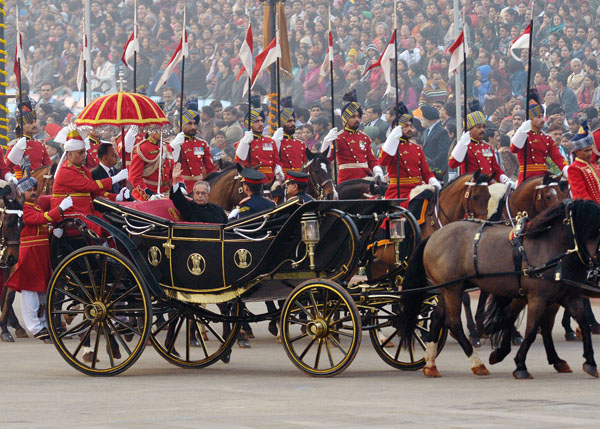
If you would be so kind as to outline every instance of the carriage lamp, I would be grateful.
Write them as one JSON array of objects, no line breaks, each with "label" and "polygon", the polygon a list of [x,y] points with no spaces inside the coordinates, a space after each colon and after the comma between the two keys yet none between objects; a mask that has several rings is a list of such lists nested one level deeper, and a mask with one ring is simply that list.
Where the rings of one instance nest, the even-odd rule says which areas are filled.
[{"label": "carriage lamp", "polygon": [[315,246],[320,240],[320,236],[318,219],[315,213],[306,213],[302,215],[301,222],[302,240],[306,246],[308,251],[310,268],[311,270],[315,270],[315,256],[314,252]]},{"label": "carriage lamp", "polygon": [[400,218],[398,219],[389,219],[389,232],[391,241],[394,243],[395,265],[399,267],[401,263],[400,260],[399,244],[405,239],[405,226],[406,218]]}]

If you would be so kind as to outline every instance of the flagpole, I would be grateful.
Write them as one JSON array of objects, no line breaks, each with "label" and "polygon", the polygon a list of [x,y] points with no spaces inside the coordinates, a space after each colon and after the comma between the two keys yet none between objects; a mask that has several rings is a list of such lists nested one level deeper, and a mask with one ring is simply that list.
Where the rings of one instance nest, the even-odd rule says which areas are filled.
[{"label": "flagpole", "polygon": [[[460,98],[461,86],[460,73],[456,72],[455,75],[455,91],[456,125],[456,135],[458,140],[462,134],[463,128],[461,118],[461,96]],[[453,8],[454,22],[454,36],[455,40],[458,38],[460,33],[459,28],[459,0],[454,0]],[[465,49],[467,45],[463,45],[463,49]],[[466,35],[462,36],[466,39]],[[467,43],[464,40],[463,43]]]},{"label": "flagpole", "polygon": [[133,29],[134,35],[134,46],[133,69],[133,92],[135,93],[137,89],[137,83],[136,79],[137,71],[137,19],[137,0],[134,0],[134,31]]},{"label": "flagpole", "polygon": [[[397,34],[397,2],[398,1],[394,0],[394,53],[395,75],[395,84],[396,100],[395,104],[396,110],[395,126],[399,125],[398,124],[399,116],[399,112],[398,108],[399,104],[399,90],[398,67],[398,58],[397,51],[398,53]],[[397,194],[397,198],[400,198],[400,182],[399,178],[400,168],[399,145],[396,151],[396,162],[397,174],[398,176],[396,186]]]},{"label": "flagpole", "polygon": [[[20,125],[22,136],[24,136],[23,110],[22,85],[21,70],[21,66],[20,55],[17,59],[18,71],[18,79],[19,101]],[[19,21],[18,19],[19,15],[18,2],[16,5],[16,19],[17,41],[17,52],[20,50],[22,53],[22,49],[21,42],[22,44],[22,39],[19,26]]]},{"label": "flagpole", "polygon": [[[467,128],[468,103],[467,98],[467,70],[466,41],[463,41],[463,69],[464,91],[463,97],[464,103],[463,116],[464,126],[466,130]],[[468,154],[466,154],[464,159],[465,165],[465,170],[463,173],[461,170],[461,174],[464,174],[468,172]],[[463,36],[465,39],[465,33],[466,21],[463,25]]]},{"label": "flagpole", "polygon": [[84,14],[83,21],[84,19],[83,26],[83,44],[82,48],[83,66],[83,81],[84,103],[84,107],[88,106],[87,105],[87,62],[86,58],[87,48],[87,35],[85,30],[86,26],[86,19]]},{"label": "flagpole", "polygon": [[[334,96],[334,85],[333,62],[333,52],[329,52],[330,77],[331,109],[331,117],[332,129],[335,125],[335,119]],[[333,142],[333,152],[334,174],[334,185],[338,184],[337,180],[338,176],[337,159],[337,138]],[[328,38],[328,49],[333,49],[333,44],[329,45],[329,37],[332,37],[331,28],[331,18],[330,7],[329,5],[328,24],[329,31]]]},{"label": "flagpole", "polygon": [[[281,98],[280,94],[281,90],[280,85],[280,56],[277,56],[276,63],[276,77],[277,99],[276,97],[277,103],[277,118],[278,128],[281,128],[280,107],[280,102]],[[275,22],[275,29],[276,27],[275,36],[277,40],[276,45],[279,48],[279,52],[281,53],[279,34],[279,29],[278,22],[277,11],[276,9],[273,15]]]},{"label": "flagpole", "polygon": [[[532,48],[534,24],[533,15],[533,2],[532,4],[532,14],[530,24],[529,44],[528,49],[528,67],[526,93],[526,101],[525,106],[526,120],[529,120],[529,108],[530,88],[532,65]],[[527,180],[527,164],[528,142],[528,137],[525,142],[524,149],[523,181]]]},{"label": "flagpole", "polygon": [[180,107],[179,122],[179,131],[182,132],[183,103],[184,95],[184,85],[186,49],[187,42],[186,31],[186,4],[184,1],[183,27],[182,34],[182,56],[181,79]]}]

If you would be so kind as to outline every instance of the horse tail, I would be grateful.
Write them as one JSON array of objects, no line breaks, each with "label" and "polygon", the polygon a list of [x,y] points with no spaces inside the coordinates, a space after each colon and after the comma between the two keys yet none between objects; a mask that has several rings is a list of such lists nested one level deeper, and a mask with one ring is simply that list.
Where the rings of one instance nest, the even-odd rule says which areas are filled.
[{"label": "horse tail", "polygon": [[[414,330],[416,327],[422,303],[426,296],[426,292],[416,292],[407,293],[402,296],[400,300],[402,308],[400,315],[400,334],[402,347],[407,349],[410,348]],[[420,242],[409,260],[406,275],[403,282],[402,291],[416,290],[424,287],[428,284],[423,261],[425,247],[428,241],[429,237]]]},{"label": "horse tail", "polygon": [[505,335],[511,335],[510,325],[506,327],[507,321],[506,322],[507,307],[511,302],[511,298],[503,297],[494,295],[490,295],[486,304],[484,315],[483,327],[484,333],[489,336],[493,349],[499,348],[503,340]]}]

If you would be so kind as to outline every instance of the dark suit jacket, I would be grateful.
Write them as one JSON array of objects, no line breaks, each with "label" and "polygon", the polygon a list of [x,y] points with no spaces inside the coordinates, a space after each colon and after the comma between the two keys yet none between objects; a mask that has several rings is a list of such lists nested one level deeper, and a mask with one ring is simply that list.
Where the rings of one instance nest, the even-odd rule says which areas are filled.
[{"label": "dark suit jacket", "polygon": [[435,169],[441,171],[447,170],[448,166],[448,152],[450,144],[450,139],[448,134],[439,120],[433,127],[428,135],[426,129],[423,134],[423,147],[429,166],[432,170]]},{"label": "dark suit jacket", "polygon": [[[92,179],[97,180],[101,180],[109,177],[109,176],[105,169],[99,164],[98,166],[94,167],[91,171]],[[118,193],[121,189],[122,186],[121,183],[117,183],[113,185],[112,190],[113,193]],[[115,175],[119,170],[115,169]]]}]

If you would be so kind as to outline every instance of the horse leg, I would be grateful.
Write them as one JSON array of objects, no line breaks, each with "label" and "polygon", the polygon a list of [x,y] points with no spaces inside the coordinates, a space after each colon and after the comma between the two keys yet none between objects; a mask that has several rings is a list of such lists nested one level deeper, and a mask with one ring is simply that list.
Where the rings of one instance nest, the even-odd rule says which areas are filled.
[{"label": "horse leg", "polygon": [[552,331],[554,324],[556,314],[559,308],[559,304],[553,304],[547,308],[541,320],[540,324],[544,347],[546,352],[548,363],[554,367],[558,373],[571,373],[572,370],[566,361],[559,357],[556,351],[552,337]]},{"label": "horse leg", "polygon": [[577,337],[570,324],[571,315],[569,311],[565,308],[561,322],[561,324],[563,327],[565,331],[565,339],[568,341],[577,341]]},{"label": "horse leg", "polygon": [[584,298],[584,304],[586,319],[591,328],[592,332],[592,334],[600,334],[600,325],[597,321],[593,312],[589,298]]},{"label": "horse leg", "polygon": [[14,310],[13,306],[16,293],[14,290],[8,290],[6,300],[7,298],[7,321],[10,326],[15,329],[15,334],[17,338],[29,338],[25,330],[20,324],[17,316]]},{"label": "horse leg", "polygon": [[594,354],[592,344],[591,330],[589,325],[586,320],[583,298],[573,296],[568,299],[566,306],[577,322],[582,332],[582,336],[584,351],[584,356],[585,360],[583,367],[584,372],[594,377],[598,378],[598,373],[597,366],[594,359]]},{"label": "horse leg", "polygon": [[484,337],[484,332],[483,325],[485,317],[485,310],[486,302],[489,296],[489,292],[480,289],[480,294],[476,310],[475,317],[475,321],[478,334],[480,338]]},{"label": "horse leg", "polygon": [[473,314],[471,308],[471,302],[469,294],[465,291],[462,296],[462,303],[465,310],[465,315],[467,323],[467,327],[469,332],[469,339],[473,347],[477,348],[481,346],[481,343],[477,331],[475,322],[473,318]]},{"label": "horse leg", "polygon": [[523,343],[521,345],[515,357],[516,368],[513,372],[513,376],[518,379],[531,379],[533,378],[527,369],[525,364],[527,352],[537,336],[537,330],[541,320],[547,308],[546,302],[538,298],[528,300],[527,320],[526,331]]},{"label": "horse leg", "polygon": [[9,317],[9,308],[11,308],[12,302],[9,306],[9,302],[8,296],[9,288],[4,287],[0,296],[0,307],[1,311],[0,320],[0,330],[1,328],[0,338],[2,342],[15,342],[14,338],[8,329]]},{"label": "horse leg", "polygon": [[[514,328],[514,323],[519,314],[526,305],[526,301],[521,299],[513,299],[508,306],[502,318],[501,332],[497,335],[500,337],[500,346],[491,352],[489,358],[489,363],[493,365],[503,361],[506,356],[511,352],[512,332]],[[492,335],[492,340],[495,340],[496,333]]]},{"label": "horse leg", "polygon": [[426,363],[423,369],[424,375],[428,377],[442,377],[436,366],[435,361],[437,354],[437,344],[433,341],[429,341],[429,339],[438,338],[440,332],[443,327],[445,319],[445,301],[441,295],[438,304],[434,310],[432,316],[428,341],[426,345],[424,358]]}]

